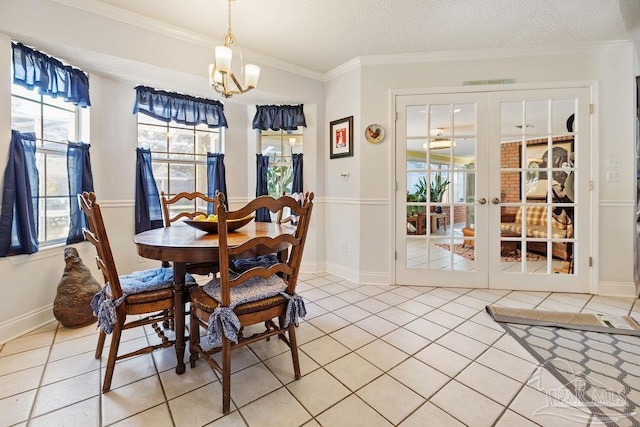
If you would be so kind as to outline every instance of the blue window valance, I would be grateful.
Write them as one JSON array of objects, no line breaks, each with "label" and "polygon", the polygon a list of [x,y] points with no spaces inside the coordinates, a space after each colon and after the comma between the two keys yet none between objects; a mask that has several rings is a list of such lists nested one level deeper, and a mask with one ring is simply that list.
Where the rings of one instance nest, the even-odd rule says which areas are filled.
[{"label": "blue window valance", "polygon": [[212,128],[227,127],[227,122],[224,113],[224,106],[219,101],[194,97],[177,93],[158,90],[149,87],[141,86],[136,86],[136,103],[134,109],[134,115],[139,112],[165,122],[174,121],[181,124],[190,125],[195,125],[203,123]]},{"label": "blue window valance", "polygon": [[13,56],[13,83],[31,90],[37,87],[40,94],[47,95],[55,98],[62,97],[66,101],[82,107],[90,106],[89,89],[89,80],[87,75],[82,71],[64,64],[57,59],[18,43],[12,42]]},{"label": "blue window valance", "polygon": [[303,108],[303,104],[297,105],[258,105],[256,113],[253,120],[253,129],[267,130],[270,129],[275,131],[280,130],[290,131],[297,130],[299,126],[306,127],[306,123]]}]

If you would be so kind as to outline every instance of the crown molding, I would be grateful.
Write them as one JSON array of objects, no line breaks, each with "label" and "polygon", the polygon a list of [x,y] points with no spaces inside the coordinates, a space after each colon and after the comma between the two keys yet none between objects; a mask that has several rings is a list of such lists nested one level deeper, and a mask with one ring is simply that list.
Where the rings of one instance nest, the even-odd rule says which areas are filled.
[{"label": "crown molding", "polygon": [[617,40],[613,41],[582,43],[550,46],[530,47],[498,48],[478,49],[430,52],[403,54],[379,55],[362,56],[347,62],[326,73],[323,78],[325,82],[335,78],[359,66],[389,65],[457,61],[467,61],[521,57],[559,55],[610,50],[630,46],[630,40]]},{"label": "crown molding", "polygon": [[[192,44],[211,49],[220,44],[220,40],[175,26],[132,12],[94,0],[51,0],[57,3],[80,10],[160,34]],[[244,57],[267,66],[319,81],[324,81],[324,74],[313,70],[268,56],[255,51],[243,48],[242,52]]]},{"label": "crown molding", "polygon": [[501,48],[478,49],[416,53],[410,54],[378,55],[362,57],[361,61],[363,65],[400,64],[405,63],[461,61],[535,56],[562,55],[606,50],[628,46],[630,42],[627,40],[616,40],[614,41],[584,43],[561,45],[529,47]]},{"label": "crown molding", "polygon": [[360,57],[356,57],[331,70],[324,74],[324,78],[323,81],[326,82],[331,80],[335,78],[352,70],[360,68],[363,64]]}]

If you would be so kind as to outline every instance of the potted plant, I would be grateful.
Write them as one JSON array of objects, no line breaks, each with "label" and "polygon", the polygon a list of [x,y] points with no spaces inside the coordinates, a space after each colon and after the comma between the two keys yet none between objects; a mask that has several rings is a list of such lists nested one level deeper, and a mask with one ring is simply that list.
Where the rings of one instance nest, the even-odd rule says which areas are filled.
[{"label": "potted plant", "polygon": [[[418,203],[422,203],[426,202],[427,192],[427,188],[428,188],[426,180],[424,177],[420,177],[418,181],[414,186],[415,192],[411,193],[407,190],[407,202]],[[419,213],[423,208],[416,206],[409,206],[407,211],[408,215],[413,215]]]},{"label": "potted plant", "polygon": [[[431,202],[442,202],[442,197],[447,189],[447,188],[450,183],[449,179],[443,180],[442,175],[439,173],[434,176],[434,180],[430,182],[430,198]],[[435,212],[440,213],[443,209],[439,206],[435,206]]]}]

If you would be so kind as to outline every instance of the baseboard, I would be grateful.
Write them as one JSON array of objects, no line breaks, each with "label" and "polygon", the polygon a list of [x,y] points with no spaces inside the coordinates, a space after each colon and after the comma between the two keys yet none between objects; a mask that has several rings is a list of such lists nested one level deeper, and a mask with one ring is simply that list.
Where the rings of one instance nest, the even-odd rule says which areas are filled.
[{"label": "baseboard", "polygon": [[356,283],[362,284],[385,285],[390,285],[390,278],[388,273],[380,272],[381,273],[369,272],[361,272],[359,275],[359,281]]},{"label": "baseboard", "polygon": [[301,273],[310,274],[314,274],[321,273],[325,272],[325,266],[323,262],[304,262],[304,259],[303,261],[300,270]]},{"label": "baseboard", "polygon": [[613,283],[599,282],[597,295],[603,296],[626,297],[632,297],[637,298],[638,296],[636,285],[635,283]]},{"label": "baseboard", "polygon": [[342,278],[350,281],[354,283],[359,283],[360,277],[360,271],[356,269],[347,268],[345,266],[330,262],[326,261],[325,264],[325,272]]},{"label": "baseboard", "polygon": [[32,331],[55,320],[53,313],[53,303],[46,306],[0,324],[0,344],[3,344],[9,341]]}]

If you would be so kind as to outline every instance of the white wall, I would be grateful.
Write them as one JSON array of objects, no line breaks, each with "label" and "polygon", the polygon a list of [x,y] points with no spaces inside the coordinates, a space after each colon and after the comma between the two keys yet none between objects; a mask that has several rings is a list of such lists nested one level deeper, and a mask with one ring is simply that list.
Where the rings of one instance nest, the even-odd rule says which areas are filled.
[{"label": "white wall", "polygon": [[[452,60],[440,59],[418,64],[365,64],[362,68],[362,128],[371,123],[379,123],[389,130],[391,118],[389,96],[391,90],[445,87],[461,87],[463,81],[503,78],[511,78],[517,83],[561,82],[566,81],[596,81],[599,90],[595,105],[596,110],[593,142],[597,150],[596,170],[593,178],[599,198],[594,202],[601,221],[593,231],[599,239],[598,255],[594,260],[598,267],[600,289],[622,289],[626,292],[635,287],[633,248],[635,244],[635,211],[634,202],[635,190],[634,93],[635,89],[633,48],[630,43],[612,43],[596,48],[534,54],[523,56],[521,50],[514,50],[511,57],[503,52],[501,57],[483,59],[476,55],[470,55],[468,60]],[[382,278],[380,266],[389,265],[389,252],[382,245],[392,241],[389,210],[382,209],[378,203],[362,203],[360,216],[368,220],[360,223],[360,246],[363,250],[359,267],[362,275]],[[382,144],[374,145],[364,144],[356,153],[357,161],[361,163],[361,199],[393,203],[389,190],[394,179],[391,172],[390,161],[395,139],[391,134]],[[617,156],[621,161],[621,182],[605,182],[607,156]],[[328,248],[334,243],[327,241]]]},{"label": "white wall", "polygon": [[[464,57],[425,59],[417,64],[395,64],[353,61],[341,74],[332,74],[326,83],[263,65],[259,89],[225,102],[225,110],[230,124],[226,159],[228,184],[232,203],[252,197],[255,171],[255,140],[250,125],[253,104],[280,103],[304,103],[308,126],[305,132],[305,187],[316,192],[316,202],[304,262],[310,272],[325,270],[359,282],[389,283],[391,233],[390,224],[393,135],[389,134],[381,144],[369,145],[362,134],[367,124],[378,123],[390,130],[392,121],[390,95],[391,90],[460,86],[464,80],[512,78],[518,83],[593,80],[598,82],[594,143],[600,152],[594,180],[598,196],[596,213],[601,220],[595,230],[600,243],[596,260],[600,285],[626,289],[634,284],[635,205],[635,152],[633,122],[635,82],[633,74],[634,60],[631,44],[609,44],[600,48],[523,54],[522,48],[490,58],[472,52]],[[140,84],[207,97],[215,97],[208,85],[205,70],[214,53],[212,48],[76,9],[52,0],[3,0],[0,4],[0,70],[6,70],[0,74],[0,166],[5,164],[10,131],[10,37],[46,51],[91,73],[91,151],[96,189],[104,207],[107,224],[120,224],[110,235],[121,273],[157,264],[137,257],[133,243],[133,207],[136,130],[132,110],[135,85]],[[51,305],[63,266],[62,247],[33,255],[0,260],[3,294],[0,304],[0,342],[52,318]],[[354,115],[354,157],[329,160],[327,129],[330,121]],[[604,183],[605,160],[612,154],[621,158],[621,183]],[[80,256],[90,265],[91,249],[80,243]]]},{"label": "white wall", "polygon": [[[91,105],[91,152],[95,189],[102,206],[119,273],[124,274],[139,269],[158,266],[158,262],[139,257],[132,242],[134,233],[135,151],[137,144],[136,116],[132,114],[135,98],[134,87],[139,84],[215,99],[221,99],[208,85],[206,74],[209,60],[213,57],[213,46],[209,48],[94,14],[72,8],[51,0],[3,0],[0,4],[0,70],[5,70],[0,75],[0,169],[4,170],[10,134],[11,39],[21,41],[83,69],[90,74]],[[323,137],[324,98],[322,82],[263,65],[259,88],[247,94],[224,101],[228,123],[225,161],[230,202],[235,206],[254,196],[255,187],[250,189],[249,178],[255,175],[255,157],[249,162],[252,131],[250,127],[256,104],[278,103],[291,104],[304,103],[308,126],[305,130],[305,188],[316,192],[317,197],[303,262],[305,272],[324,268],[324,241],[319,237],[324,229],[323,199],[324,167],[317,167],[319,144]],[[57,284],[64,268],[63,247],[44,249],[34,255],[0,258],[0,284],[3,288],[3,297],[0,301],[0,343],[53,319],[52,306]],[[83,260],[93,270],[96,278],[101,277],[93,265],[93,249],[88,243],[75,244]]]},{"label": "white wall", "polygon": [[[325,91],[326,107],[325,111],[327,134],[322,155],[327,159],[326,174],[326,193],[327,197],[325,242],[326,246],[326,271],[359,283],[360,241],[360,231],[361,225],[360,208],[361,160],[360,148],[361,121],[360,117],[361,77],[359,68],[355,68],[327,82]],[[329,159],[329,122],[353,115],[354,156]]]}]

